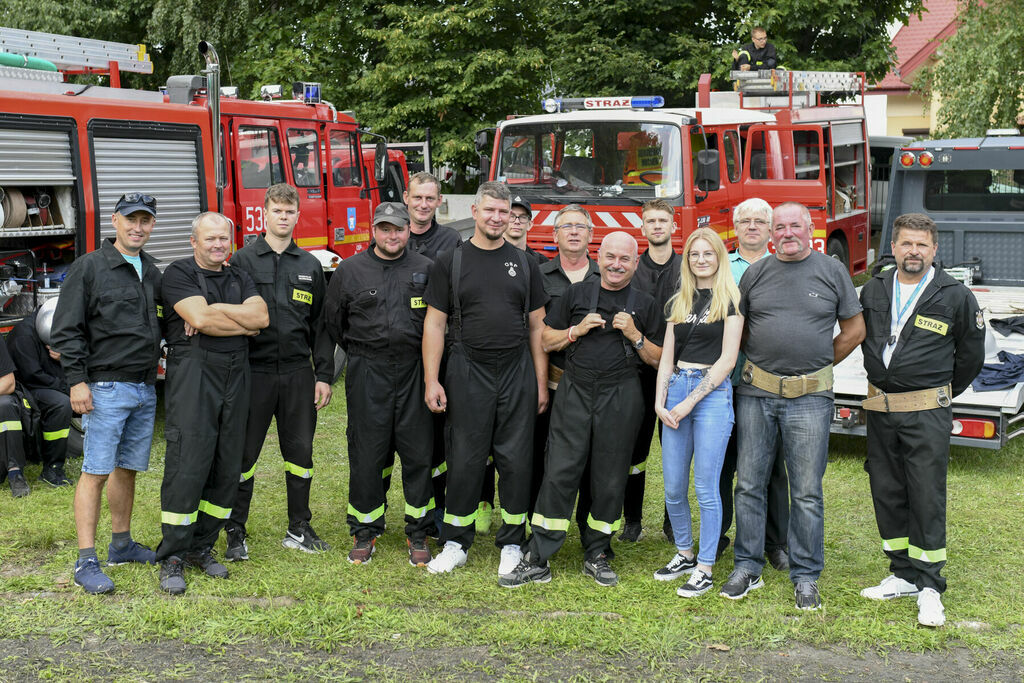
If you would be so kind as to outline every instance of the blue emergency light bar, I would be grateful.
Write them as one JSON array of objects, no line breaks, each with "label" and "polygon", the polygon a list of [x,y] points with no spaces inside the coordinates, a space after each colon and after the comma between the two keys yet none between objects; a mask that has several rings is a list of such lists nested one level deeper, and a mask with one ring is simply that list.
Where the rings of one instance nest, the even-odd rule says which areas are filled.
[{"label": "blue emergency light bar", "polygon": [[650,109],[664,107],[664,96],[652,95],[654,96],[622,96],[571,98],[546,98],[542,100],[542,106],[547,113],[555,113],[569,111],[607,109]]}]

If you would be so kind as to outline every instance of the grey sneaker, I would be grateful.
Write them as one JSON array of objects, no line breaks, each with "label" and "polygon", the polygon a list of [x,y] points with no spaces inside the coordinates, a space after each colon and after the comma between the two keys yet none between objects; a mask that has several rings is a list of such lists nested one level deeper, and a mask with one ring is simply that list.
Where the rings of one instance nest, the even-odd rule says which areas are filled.
[{"label": "grey sneaker", "polygon": [[13,497],[18,498],[27,496],[30,494],[31,490],[27,482],[24,477],[23,472],[19,471],[9,473],[8,481]]},{"label": "grey sneaker", "polygon": [[521,587],[530,583],[550,583],[552,575],[548,564],[538,565],[533,563],[528,559],[524,558],[518,564],[510,573],[503,575],[499,577],[499,586],[509,588]]},{"label": "grey sneaker", "polygon": [[184,565],[181,559],[176,556],[171,556],[161,562],[161,567],[159,575],[159,585],[161,590],[172,595],[180,595],[185,593],[186,589],[186,584],[183,573]]},{"label": "grey sneaker", "polygon": [[821,601],[819,592],[815,581],[803,581],[796,583],[794,590],[796,607],[801,610],[808,611],[815,611],[821,608]]},{"label": "grey sneaker", "polygon": [[591,560],[585,560],[583,564],[583,573],[588,576],[592,577],[598,585],[606,587],[612,587],[618,585],[618,576],[612,569],[605,554],[602,554]]},{"label": "grey sneaker", "polygon": [[208,548],[201,551],[190,552],[185,557],[185,563],[187,566],[199,568],[210,577],[215,578],[227,579],[229,575],[227,568],[213,557],[211,549]]},{"label": "grey sneaker", "polygon": [[246,533],[241,529],[236,527],[226,528],[226,540],[225,561],[232,562],[249,560],[246,538]]},{"label": "grey sneaker", "polygon": [[727,579],[720,592],[720,596],[733,600],[737,600],[743,598],[752,590],[760,588],[764,586],[761,576],[751,574],[742,569],[734,569]]}]

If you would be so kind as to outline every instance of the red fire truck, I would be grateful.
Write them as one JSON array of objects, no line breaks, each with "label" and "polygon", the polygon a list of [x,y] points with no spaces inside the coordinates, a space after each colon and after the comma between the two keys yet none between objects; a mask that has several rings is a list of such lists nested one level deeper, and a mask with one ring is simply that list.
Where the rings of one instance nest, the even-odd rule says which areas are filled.
[{"label": "red fire truck", "polygon": [[[546,114],[512,117],[497,124],[491,158],[483,157],[489,179],[503,181],[531,201],[536,218],[528,240],[534,248],[554,252],[552,224],[554,213],[571,202],[584,206],[595,224],[594,249],[607,232],[624,229],[634,234],[645,249],[639,229],[642,202],[662,197],[674,206],[679,229],[673,238],[677,251],[694,228],[707,226],[717,230],[730,249],[736,246],[731,214],[734,207],[746,198],[761,197],[773,205],[792,200],[808,206],[815,226],[813,247],[843,261],[853,273],[864,272],[869,262],[870,223],[868,214],[870,182],[865,116],[863,107],[864,73],[765,71],[733,72],[738,84],[736,92],[711,93],[709,75],[701,78],[696,108],[662,108],[662,97],[553,98],[543,101]],[[854,105],[824,105],[822,94],[840,97],[847,92]],[[488,131],[477,134],[478,151],[486,152]]]},{"label": "red fire truck", "polygon": [[29,55],[45,68],[0,67],[0,304],[8,317],[31,312],[41,296],[55,296],[63,273],[76,256],[96,249],[103,238],[114,235],[109,215],[123,192],[141,191],[158,199],[159,219],[146,250],[165,264],[192,253],[189,240],[192,219],[201,211],[219,209],[235,222],[238,247],[255,237],[263,227],[263,198],[266,188],[277,182],[290,182],[300,190],[301,212],[295,235],[297,243],[318,257],[328,271],[342,259],[368,247],[372,211],[379,201],[400,200],[408,175],[403,153],[387,150],[383,140],[364,151],[364,136],[353,118],[319,99],[319,84],[302,84],[301,99],[275,100],[281,86],[264,90],[269,101],[248,101],[220,95],[210,47],[205,45],[210,81],[197,76],[172,77],[163,92],[64,83],[64,73],[107,73],[116,87],[121,71],[152,73],[152,64],[140,47],[0,28],[0,52]]}]

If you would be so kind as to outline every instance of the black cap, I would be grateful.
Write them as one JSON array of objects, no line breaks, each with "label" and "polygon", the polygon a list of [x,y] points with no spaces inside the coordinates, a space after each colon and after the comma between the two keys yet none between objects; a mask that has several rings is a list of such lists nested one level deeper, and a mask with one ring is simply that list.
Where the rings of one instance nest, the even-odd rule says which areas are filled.
[{"label": "black cap", "polygon": [[528,200],[525,199],[519,195],[517,195],[512,198],[511,202],[511,206],[518,206],[524,209],[532,214],[532,208]]},{"label": "black cap", "polygon": [[116,205],[114,212],[126,216],[137,211],[143,211],[149,213],[155,217],[157,212],[157,200],[150,195],[137,193],[128,193],[121,196]]},{"label": "black cap", "polygon": [[378,205],[375,211],[372,224],[375,226],[381,223],[387,223],[398,226],[403,227],[410,223],[407,207],[403,203],[397,202],[385,202]]}]

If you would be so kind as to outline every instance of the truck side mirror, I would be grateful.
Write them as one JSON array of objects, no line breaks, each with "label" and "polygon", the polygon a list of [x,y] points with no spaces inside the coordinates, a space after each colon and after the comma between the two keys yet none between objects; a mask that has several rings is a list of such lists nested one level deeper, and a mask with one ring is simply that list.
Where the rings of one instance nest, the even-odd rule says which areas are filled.
[{"label": "truck side mirror", "polygon": [[379,185],[385,178],[386,172],[386,166],[388,159],[388,152],[386,143],[382,140],[376,143],[374,161],[374,178]]},{"label": "truck side mirror", "polygon": [[718,150],[710,149],[697,151],[696,187],[703,192],[708,192],[719,189],[720,184],[720,175],[719,154]]},{"label": "truck side mirror", "polygon": [[491,161],[490,156],[482,154],[479,157],[479,169],[481,177],[487,178],[490,169]]},{"label": "truck side mirror", "polygon": [[478,153],[483,154],[488,151],[488,138],[493,129],[484,129],[476,132],[474,138],[475,148]]}]

